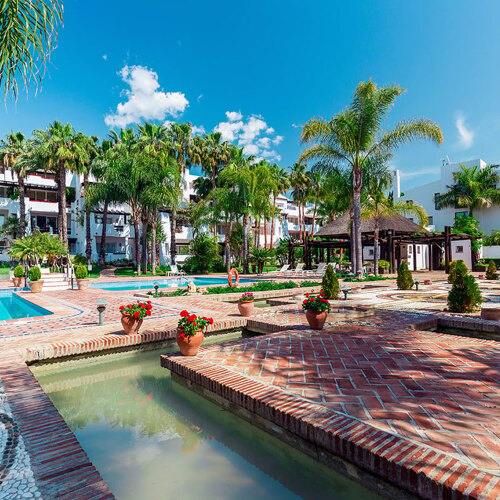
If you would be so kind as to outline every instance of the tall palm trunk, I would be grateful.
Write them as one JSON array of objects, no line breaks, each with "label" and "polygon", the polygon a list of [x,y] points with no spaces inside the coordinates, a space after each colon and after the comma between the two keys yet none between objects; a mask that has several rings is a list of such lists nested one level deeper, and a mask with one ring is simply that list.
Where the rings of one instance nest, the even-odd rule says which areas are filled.
[{"label": "tall palm trunk", "polygon": [[315,200],[313,215],[312,225],[311,236],[314,236],[315,226],[316,219],[317,207],[317,203]]},{"label": "tall palm trunk", "polygon": [[302,204],[298,203],[298,216],[299,234],[299,240],[302,240],[302,235],[301,218],[301,205]]},{"label": "tall palm trunk", "polygon": [[224,244],[225,248],[224,250],[225,256],[226,270],[228,274],[231,268],[230,249],[230,239],[231,227],[231,223],[227,223],[229,224],[226,224],[225,233]]},{"label": "tall palm trunk", "polygon": [[274,228],[275,224],[276,210],[276,197],[273,193],[273,208],[274,208],[271,222],[270,247],[272,249],[274,245],[274,234],[275,230]]},{"label": "tall palm trunk", "polygon": [[19,227],[20,237],[23,238],[26,232],[26,215],[25,192],[25,180],[24,175],[18,174],[19,201],[20,214]]},{"label": "tall palm trunk", "polygon": [[141,253],[140,240],[139,221],[138,216],[133,216],[134,236],[135,259],[136,271],[139,276],[141,272]]},{"label": "tall palm trunk", "polygon": [[67,224],[66,203],[66,171],[64,161],[59,160],[58,169],[58,208],[59,212],[58,215],[58,234],[65,247],[68,248]]},{"label": "tall palm trunk", "polygon": [[[91,264],[92,254],[92,246],[91,223],[91,211],[89,206],[87,202],[85,202],[85,216],[86,238],[86,254],[87,264]],[[85,173],[83,183],[84,181],[84,193],[88,186],[88,173]]]},{"label": "tall palm trunk", "polygon": [[102,228],[100,246],[99,253],[98,266],[105,266],[106,250],[106,241],[108,210],[108,203],[106,200],[104,203],[102,221]]},{"label": "tall palm trunk", "polygon": [[152,218],[151,229],[151,246],[150,255],[152,267],[153,276],[156,272],[157,263],[156,258],[156,233],[158,222],[158,213],[157,209],[154,209]]},{"label": "tall palm trunk", "polygon": [[264,248],[267,249],[267,218],[264,218]]},{"label": "tall palm trunk", "polygon": [[248,261],[249,253],[249,216],[245,213],[243,220],[244,241],[243,250],[243,273],[248,275],[249,271]]},{"label": "tall palm trunk", "polygon": [[353,172],[353,217],[355,238],[354,239],[355,244],[354,273],[359,274],[362,270],[362,252],[361,229],[361,199],[362,177],[361,168],[356,165]]},{"label": "tall palm trunk", "polygon": [[176,247],[176,239],[177,217],[177,213],[175,208],[172,208],[170,216],[170,250],[171,264],[174,265],[176,264],[176,256],[177,252]]},{"label": "tall palm trunk", "polygon": [[148,217],[147,213],[145,210],[142,215],[142,273],[147,274],[148,257],[147,244]]},{"label": "tall palm trunk", "polygon": [[378,276],[378,264],[379,258],[378,254],[379,246],[379,234],[380,224],[379,217],[377,216],[375,217],[374,234],[374,274]]}]

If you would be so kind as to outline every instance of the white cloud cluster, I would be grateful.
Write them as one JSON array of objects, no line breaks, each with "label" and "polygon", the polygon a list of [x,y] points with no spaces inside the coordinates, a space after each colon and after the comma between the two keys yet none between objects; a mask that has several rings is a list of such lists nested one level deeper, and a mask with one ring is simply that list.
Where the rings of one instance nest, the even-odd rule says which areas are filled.
[{"label": "white cloud cluster", "polygon": [[465,121],[465,115],[461,112],[457,112],[456,115],[455,125],[457,129],[458,133],[458,146],[462,149],[469,149],[473,144],[475,135],[474,132],[467,127]]},{"label": "white cloud cluster", "polygon": [[246,155],[254,155],[258,158],[262,158],[270,160],[280,161],[281,157],[274,148],[282,142],[283,137],[275,134],[275,130],[267,124],[263,118],[257,115],[252,115],[246,118],[238,111],[226,111],[227,120],[219,123],[213,130],[222,134],[222,140],[232,142],[243,148]]},{"label": "white cloud cluster", "polygon": [[186,109],[189,103],[184,94],[179,92],[163,92],[160,88],[157,73],[143,66],[124,66],[119,73],[122,79],[130,88],[123,91],[122,95],[126,97],[125,101],[117,105],[116,113],[112,113],[105,116],[106,125],[112,127],[122,127],[145,120],[165,120],[166,116],[176,117]]}]

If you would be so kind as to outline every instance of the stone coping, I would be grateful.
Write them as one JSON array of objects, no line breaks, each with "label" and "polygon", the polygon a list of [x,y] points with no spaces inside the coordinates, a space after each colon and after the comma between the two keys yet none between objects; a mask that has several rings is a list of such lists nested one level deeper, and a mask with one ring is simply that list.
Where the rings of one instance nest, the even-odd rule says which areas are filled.
[{"label": "stone coping", "polygon": [[339,457],[384,480],[413,494],[425,499],[476,499],[497,498],[500,494],[500,478],[467,465],[438,450],[376,428],[362,421],[291,394],[277,387],[267,385],[203,359],[195,357],[184,357],[175,354],[161,356],[161,364],[179,377],[202,389],[204,394],[210,393],[226,401],[232,411],[236,407],[245,410],[251,418],[256,417],[265,420],[280,428],[267,428],[281,436],[285,431],[317,447],[319,459],[324,453]]}]

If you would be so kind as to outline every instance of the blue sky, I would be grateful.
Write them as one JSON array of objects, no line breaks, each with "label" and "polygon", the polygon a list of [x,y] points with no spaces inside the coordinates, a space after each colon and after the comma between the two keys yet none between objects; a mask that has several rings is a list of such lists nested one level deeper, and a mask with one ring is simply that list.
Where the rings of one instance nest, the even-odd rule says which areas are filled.
[{"label": "blue sky", "polygon": [[300,151],[300,125],[313,116],[330,117],[348,104],[356,84],[371,77],[379,84],[398,83],[408,91],[399,99],[385,126],[391,127],[398,119],[423,116],[434,120],[442,127],[446,142],[440,147],[427,143],[407,146],[398,151],[393,164],[403,172],[402,189],[437,179],[442,158],[447,154],[453,162],[480,157],[491,163],[500,162],[500,88],[498,62],[500,39],[497,21],[500,17],[500,1],[422,1],[264,1],[240,2],[172,1],[112,2],[69,0],[65,1],[65,22],[42,89],[0,108],[0,135],[17,128],[27,133],[56,119],[71,122],[77,130],[105,137],[109,124],[125,124],[146,117],[164,122],[173,119],[188,121],[208,132],[217,127],[230,139],[285,166],[293,164]]}]

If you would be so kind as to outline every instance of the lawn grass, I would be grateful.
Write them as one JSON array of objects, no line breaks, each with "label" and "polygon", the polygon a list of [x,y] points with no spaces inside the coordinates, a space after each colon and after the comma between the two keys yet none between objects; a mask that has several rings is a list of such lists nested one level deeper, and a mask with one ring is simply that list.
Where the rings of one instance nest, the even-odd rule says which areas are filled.
[{"label": "lawn grass", "polygon": [[8,275],[10,271],[10,268],[0,268],[0,275]]},{"label": "lawn grass", "polygon": [[93,266],[91,271],[89,273],[89,278],[99,278],[100,276],[100,272],[105,268],[102,266]]},{"label": "lawn grass", "polygon": [[[136,276],[135,272],[135,268],[117,268],[114,272],[115,277],[116,276],[123,277],[134,277]],[[164,276],[167,274],[163,273],[158,273],[154,275],[151,271],[148,271],[147,274],[142,273],[142,276]]]}]

